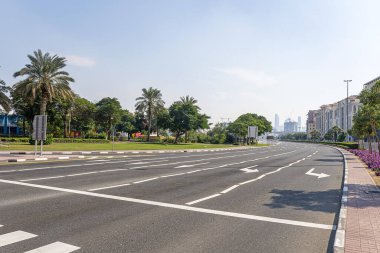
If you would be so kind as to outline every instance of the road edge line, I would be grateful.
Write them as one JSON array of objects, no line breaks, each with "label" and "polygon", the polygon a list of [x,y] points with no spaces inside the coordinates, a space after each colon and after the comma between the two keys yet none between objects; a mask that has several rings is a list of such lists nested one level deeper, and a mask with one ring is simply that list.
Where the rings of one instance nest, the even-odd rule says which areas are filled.
[{"label": "road edge line", "polygon": [[347,209],[348,187],[347,188],[348,181],[348,169],[347,160],[345,154],[341,151],[343,150],[335,147],[332,147],[340,152],[344,160],[344,173],[343,177],[344,181],[343,182],[342,189],[341,206],[339,214],[338,223],[334,240],[333,251],[335,253],[344,253],[345,251],[345,234],[346,230],[347,214]]}]

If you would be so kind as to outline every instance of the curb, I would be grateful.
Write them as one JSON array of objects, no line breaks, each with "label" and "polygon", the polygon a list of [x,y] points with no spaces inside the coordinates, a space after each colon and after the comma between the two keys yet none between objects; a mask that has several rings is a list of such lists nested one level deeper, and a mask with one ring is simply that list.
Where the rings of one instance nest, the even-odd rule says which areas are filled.
[{"label": "curb", "polygon": [[339,214],[339,218],[338,225],[336,229],[336,233],[334,241],[334,248],[333,252],[336,253],[344,253],[345,249],[345,232],[346,228],[347,210],[348,186],[347,188],[348,180],[348,170],[347,161],[345,156],[341,149],[340,149],[333,147],[341,153],[344,159],[344,176],[343,191],[341,201],[341,206]]},{"label": "curb", "polygon": [[[33,158],[29,159],[25,158],[12,158],[7,160],[7,162],[22,162],[31,161],[56,160],[64,160],[76,158],[85,158],[84,154],[85,155],[102,155],[107,154],[112,155],[112,154],[116,155],[125,154],[150,154],[165,153],[196,152],[212,152],[223,151],[236,150],[253,149],[258,147],[242,147],[238,148],[229,148],[207,149],[197,149],[175,150],[157,150],[135,151],[61,151],[55,152],[47,151],[43,153],[46,155],[64,155],[66,156],[52,158],[42,157]],[[30,151],[28,152],[26,151],[14,152],[13,151],[8,153],[14,155],[32,155],[35,153]],[[74,156],[68,156],[66,155],[76,155]],[[6,160],[3,161],[6,162]]]},{"label": "curb", "polygon": [[63,157],[46,158],[48,157],[38,157],[29,159],[21,158],[8,159],[7,162],[18,162],[35,161],[39,161],[54,160],[58,160],[75,159],[82,159],[86,157],[84,156],[74,156],[70,157],[66,156],[61,156]]}]

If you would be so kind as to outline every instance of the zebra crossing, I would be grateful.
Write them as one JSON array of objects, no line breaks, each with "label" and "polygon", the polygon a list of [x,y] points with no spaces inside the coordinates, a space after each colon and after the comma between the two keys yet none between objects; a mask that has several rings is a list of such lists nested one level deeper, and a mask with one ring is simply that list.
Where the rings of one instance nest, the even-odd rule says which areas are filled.
[{"label": "zebra crossing", "polygon": [[[58,241],[53,243],[36,248],[25,252],[23,253],[69,253],[77,250],[81,248],[79,247],[61,242]],[[3,234],[0,234],[0,252],[2,247],[37,237],[38,235],[23,231],[19,230]],[[0,225],[1,228],[4,225]]]}]

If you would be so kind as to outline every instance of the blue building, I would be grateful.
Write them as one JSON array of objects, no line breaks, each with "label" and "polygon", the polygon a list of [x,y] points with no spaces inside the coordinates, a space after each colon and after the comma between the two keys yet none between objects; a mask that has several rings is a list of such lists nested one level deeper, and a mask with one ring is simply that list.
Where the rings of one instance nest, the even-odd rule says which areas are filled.
[{"label": "blue building", "polygon": [[0,135],[7,136],[11,135],[10,136],[20,135],[22,134],[22,130],[17,124],[19,120],[23,120],[21,119],[23,118],[15,114],[0,114]]}]

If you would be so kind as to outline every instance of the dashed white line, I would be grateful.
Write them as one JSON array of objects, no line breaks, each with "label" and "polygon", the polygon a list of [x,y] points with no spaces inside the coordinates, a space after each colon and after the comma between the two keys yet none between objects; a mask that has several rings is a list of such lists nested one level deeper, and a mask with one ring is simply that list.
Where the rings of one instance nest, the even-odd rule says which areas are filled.
[{"label": "dashed white line", "polygon": [[127,186],[132,185],[128,183],[124,184],[122,184],[110,186],[97,188],[87,190],[90,191],[95,191],[100,190],[113,188]]},{"label": "dashed white line", "polygon": [[216,194],[209,196],[196,200],[186,203],[186,205],[192,205],[196,203],[201,202],[205,200],[206,200],[220,196],[222,194]]},{"label": "dashed white line", "polygon": [[155,178],[151,178],[139,181],[134,182],[132,183],[137,184],[149,181],[155,180],[159,178],[160,177],[153,177]]},{"label": "dashed white line", "polygon": [[69,253],[79,249],[81,248],[79,247],[68,244],[60,242],[55,242],[26,252],[24,253]]},{"label": "dashed white line", "polygon": [[240,186],[238,185],[234,185],[230,187],[223,191],[221,191],[222,194],[226,193]]},{"label": "dashed white line", "polygon": [[0,247],[8,245],[14,243],[32,238],[37,236],[37,235],[29,233],[22,231],[14,231],[16,232],[12,232],[5,234],[0,235]]}]

